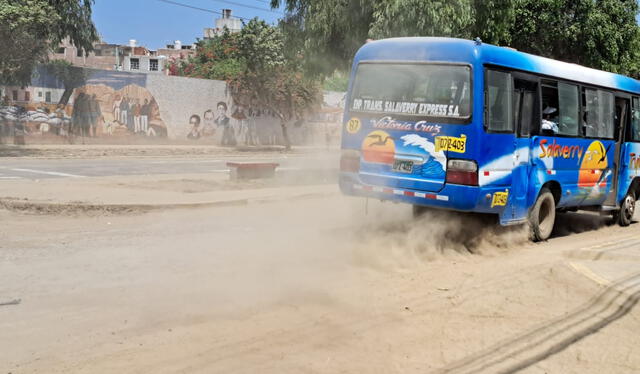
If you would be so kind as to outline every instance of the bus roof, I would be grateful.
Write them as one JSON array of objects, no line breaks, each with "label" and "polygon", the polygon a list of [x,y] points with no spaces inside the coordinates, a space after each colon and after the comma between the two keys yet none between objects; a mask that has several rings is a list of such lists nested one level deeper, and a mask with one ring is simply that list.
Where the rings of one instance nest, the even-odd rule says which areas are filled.
[{"label": "bus roof", "polygon": [[577,64],[569,63],[521,52],[513,49],[462,39],[433,37],[405,37],[384,39],[367,43],[357,52],[354,61],[354,66],[361,61],[381,60],[390,61],[426,61],[451,62],[477,64],[491,64],[563,79],[624,91],[640,93],[640,81],[621,75],[585,67]]}]

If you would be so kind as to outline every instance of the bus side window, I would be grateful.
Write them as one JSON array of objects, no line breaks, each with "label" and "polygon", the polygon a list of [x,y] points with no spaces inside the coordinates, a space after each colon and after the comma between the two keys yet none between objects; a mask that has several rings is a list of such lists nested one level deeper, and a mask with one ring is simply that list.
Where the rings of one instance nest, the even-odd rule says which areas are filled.
[{"label": "bus side window", "polygon": [[615,111],[613,94],[605,91],[585,88],[583,98],[585,110],[583,116],[584,135],[588,137],[614,139],[614,113]]},{"label": "bus side window", "polygon": [[535,105],[537,93],[537,83],[528,80],[514,79],[513,106],[514,127],[517,131],[520,137],[528,137],[531,133],[533,129],[533,122],[537,112]]},{"label": "bus side window", "polygon": [[631,120],[631,130],[628,136],[628,140],[637,142],[640,141],[640,98],[636,97],[633,97],[633,102]]},{"label": "bus side window", "polygon": [[512,86],[511,74],[493,70],[487,70],[486,79],[486,98],[485,107],[486,115],[485,117],[487,130],[494,132],[513,132],[512,93]]},{"label": "bus side window", "polygon": [[553,81],[543,80],[541,88],[542,110],[542,119],[540,129],[540,133],[544,135],[548,135],[552,136],[557,134],[560,132],[559,125],[559,110],[558,112],[559,104],[557,82]]},{"label": "bus side window", "polygon": [[558,85],[559,119],[559,134],[571,136],[579,136],[579,90],[577,85],[563,83],[559,81]]}]

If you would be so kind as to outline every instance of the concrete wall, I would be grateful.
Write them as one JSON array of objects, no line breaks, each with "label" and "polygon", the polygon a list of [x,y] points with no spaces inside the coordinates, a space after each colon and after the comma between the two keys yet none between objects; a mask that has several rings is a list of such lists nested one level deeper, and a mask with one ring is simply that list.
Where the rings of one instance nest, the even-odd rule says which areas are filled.
[{"label": "concrete wall", "polygon": [[[151,141],[155,139],[231,145],[238,144],[274,145],[283,143],[279,121],[271,113],[247,108],[236,107],[227,91],[225,82],[219,81],[120,71],[76,68],[76,72],[85,78],[85,84],[75,88],[67,103],[58,104],[65,91],[63,83],[40,66],[33,75],[32,84],[27,87],[4,87],[3,91],[9,97],[4,97],[0,106],[0,135],[5,137],[20,134],[29,142],[64,140],[70,133],[87,137],[97,138],[110,143],[130,143],[139,140]],[[326,139],[325,132],[335,133],[335,120],[327,121],[322,118],[313,118],[308,122],[290,126],[290,137],[294,144],[323,143]],[[19,100],[13,100],[12,94],[13,90],[19,90]],[[51,102],[44,100],[44,92],[51,93]],[[30,91],[30,100],[25,102],[25,91]]]}]

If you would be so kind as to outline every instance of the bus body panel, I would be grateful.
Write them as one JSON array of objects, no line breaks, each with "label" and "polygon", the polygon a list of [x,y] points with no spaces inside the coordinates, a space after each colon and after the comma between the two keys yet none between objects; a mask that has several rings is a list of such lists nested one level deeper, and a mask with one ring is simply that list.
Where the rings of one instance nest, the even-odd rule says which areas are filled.
[{"label": "bus body panel", "polygon": [[[488,133],[484,126],[485,111],[484,106],[485,66],[495,66],[578,82],[584,82],[601,87],[640,93],[640,84],[635,80],[622,76],[519,52],[513,50],[470,41],[446,38],[394,38],[368,43],[359,50],[354,59],[343,121],[342,151],[355,151],[359,156],[359,170],[342,170],[340,174],[340,187],[344,194],[377,198],[446,209],[498,214],[503,225],[524,222],[542,187],[548,183],[560,185],[559,208],[566,208],[601,205],[611,190],[616,165],[614,141],[579,137],[541,136],[517,137],[515,133]],[[407,119],[387,113],[364,113],[351,110],[354,80],[359,64],[373,62],[402,62],[468,64],[471,68],[472,79],[471,116],[467,124],[444,123],[417,118]],[[446,161],[454,158],[476,161],[478,168],[478,186],[466,186],[446,182]],[[621,168],[618,202],[626,191],[632,178],[639,175],[638,162],[631,161],[631,157],[640,157],[640,145],[626,143],[621,151],[623,159],[628,160],[629,167]],[[429,152],[438,142],[438,138],[453,138],[464,144],[464,149],[444,150],[445,160],[435,160]],[[426,168],[424,173],[418,168],[405,174],[394,171],[396,160],[412,160]],[[372,149],[371,142],[380,143],[381,149]]]},{"label": "bus body panel", "polygon": [[617,193],[617,202],[620,203],[628,192],[635,178],[640,178],[640,143],[627,142],[622,144],[619,178],[619,185]]}]

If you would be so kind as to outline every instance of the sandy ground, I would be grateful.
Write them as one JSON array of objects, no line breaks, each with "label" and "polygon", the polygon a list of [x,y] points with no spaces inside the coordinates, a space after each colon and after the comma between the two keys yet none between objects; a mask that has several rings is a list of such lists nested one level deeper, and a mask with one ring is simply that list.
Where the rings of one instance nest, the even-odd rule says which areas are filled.
[{"label": "sandy ground", "polygon": [[[472,217],[434,213],[415,221],[406,206],[376,203],[336,196],[331,198],[209,209],[197,209],[114,216],[49,216],[0,211],[0,373],[36,373],[488,373],[521,371],[527,373],[640,373],[640,309],[636,307],[639,297],[640,233],[637,224],[627,228],[606,225],[606,219],[591,215],[565,214],[553,240],[540,244],[528,243],[524,229],[501,229]],[[17,306],[1,304],[19,298]]]}]

